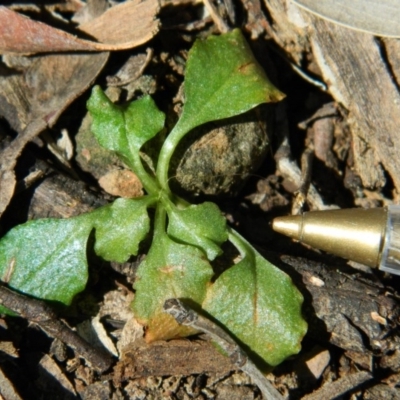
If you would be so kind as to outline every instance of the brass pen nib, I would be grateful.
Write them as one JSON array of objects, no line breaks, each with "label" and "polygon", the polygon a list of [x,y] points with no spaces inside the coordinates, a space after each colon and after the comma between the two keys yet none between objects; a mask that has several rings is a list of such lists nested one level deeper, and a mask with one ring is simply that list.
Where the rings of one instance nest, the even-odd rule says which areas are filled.
[{"label": "brass pen nib", "polygon": [[338,256],[400,275],[400,206],[391,206],[387,208],[329,210],[308,212],[298,216],[288,216],[275,218],[272,225],[274,230],[317,249],[323,250]]},{"label": "brass pen nib", "polygon": [[297,216],[292,216],[278,217],[273,220],[272,227],[276,232],[280,233],[297,240],[301,241],[302,220],[303,216],[299,215]]}]

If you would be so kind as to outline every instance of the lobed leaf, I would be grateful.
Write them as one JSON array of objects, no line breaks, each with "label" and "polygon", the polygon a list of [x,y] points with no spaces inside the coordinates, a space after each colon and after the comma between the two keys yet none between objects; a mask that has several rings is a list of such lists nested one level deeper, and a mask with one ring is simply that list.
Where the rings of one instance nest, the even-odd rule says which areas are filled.
[{"label": "lobed leaf", "polygon": [[198,205],[192,205],[184,209],[180,209],[174,208],[168,212],[169,221],[168,228],[168,234],[174,239],[180,242],[193,245],[199,247],[206,253],[209,260],[213,260],[217,256],[221,254],[220,245],[228,239],[228,235],[226,227],[226,221],[216,204],[208,202]]},{"label": "lobed leaf", "polygon": [[165,115],[159,110],[150,96],[145,96],[131,103],[125,107],[113,104],[99,86],[95,86],[88,102],[87,107],[93,118],[92,130],[101,146],[118,153],[125,159],[130,160],[137,155],[142,145],[152,138],[163,129],[164,125]]},{"label": "lobed leaf", "polygon": [[299,352],[301,341],[306,332],[307,326],[302,316],[301,309],[303,298],[289,277],[285,273],[274,266],[253,250],[253,255],[249,252],[240,262],[223,273],[209,289],[202,307],[224,326],[253,352],[259,356],[270,366],[274,366],[280,363],[289,356]]},{"label": "lobed leaf", "polygon": [[106,260],[110,261],[125,262],[133,255],[137,255],[139,244],[146,236],[150,229],[150,220],[147,212],[147,208],[154,199],[149,196],[136,199],[117,199],[113,204],[98,210],[98,216],[94,223],[96,229],[95,236],[96,237],[95,250],[97,254]]},{"label": "lobed leaf", "polygon": [[218,120],[238,115],[247,111],[262,103],[278,101],[285,96],[270,82],[261,66],[257,62],[240,30],[236,29],[231,32],[220,36],[211,36],[204,40],[197,40],[189,53],[185,74],[184,89],[185,101],[181,117],[174,130],[187,132],[195,127],[210,121]]},{"label": "lobed leaf", "polygon": [[101,146],[105,148],[116,152],[124,156],[124,158],[129,159],[130,155],[128,141],[126,135],[126,131],[124,115],[122,108],[112,103],[99,86],[95,86],[92,90],[92,94],[87,103],[87,107],[93,119],[92,126],[92,131]]},{"label": "lobed leaf", "polygon": [[170,298],[183,298],[197,305],[201,304],[205,298],[206,288],[213,274],[212,268],[205,257],[202,251],[194,247],[176,243],[164,233],[157,236],[145,260],[140,264],[137,274],[137,279],[134,286],[136,293],[133,305],[135,315],[140,322],[147,325],[146,340],[151,341],[186,336],[195,333],[192,328],[179,325],[175,322],[174,318],[163,311],[163,303]]},{"label": "lobed leaf", "polygon": [[[146,208],[154,199],[150,197],[139,199],[119,199],[115,203],[80,216],[68,219],[44,219],[30,222],[16,227],[7,233],[0,241],[0,279],[14,289],[25,294],[41,299],[59,302],[66,305],[70,304],[74,296],[85,288],[88,276],[87,255],[87,244],[90,233],[96,227],[96,237],[98,241],[95,246],[96,252],[108,260],[126,261],[130,255],[137,253],[138,246],[149,231],[149,223]],[[9,312],[4,308],[0,307],[0,312]]]}]

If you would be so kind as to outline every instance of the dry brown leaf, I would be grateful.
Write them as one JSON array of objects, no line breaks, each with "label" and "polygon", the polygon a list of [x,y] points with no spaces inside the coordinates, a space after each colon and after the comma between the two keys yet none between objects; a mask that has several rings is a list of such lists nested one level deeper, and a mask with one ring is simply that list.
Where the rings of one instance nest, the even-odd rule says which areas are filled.
[{"label": "dry brown leaf", "polygon": [[79,26],[80,30],[89,34],[107,46],[106,50],[119,50],[132,48],[142,44],[150,40],[158,32],[158,20],[154,19],[159,9],[158,0],[132,0],[111,8],[99,17]]},{"label": "dry brown leaf", "polygon": [[80,39],[59,29],[54,28],[44,23],[32,20],[3,6],[0,7],[0,53],[16,53],[29,54],[41,52],[86,51],[105,51],[129,49],[145,43],[153,37],[158,31],[158,21],[155,17],[159,8],[157,0],[147,0],[143,2],[139,0],[134,0],[114,6],[100,16],[80,26],[80,30],[90,35],[103,43]]},{"label": "dry brown leaf", "polygon": [[108,58],[108,53],[101,53],[97,54],[65,55],[51,55],[29,59],[23,58],[19,60],[27,66],[22,73],[3,76],[0,80],[0,115],[6,118],[10,124],[19,134],[15,140],[0,154],[0,214],[4,211],[14,192],[16,182],[13,170],[18,158],[26,144],[46,128],[53,125],[67,106],[89,87],[103,67]]}]

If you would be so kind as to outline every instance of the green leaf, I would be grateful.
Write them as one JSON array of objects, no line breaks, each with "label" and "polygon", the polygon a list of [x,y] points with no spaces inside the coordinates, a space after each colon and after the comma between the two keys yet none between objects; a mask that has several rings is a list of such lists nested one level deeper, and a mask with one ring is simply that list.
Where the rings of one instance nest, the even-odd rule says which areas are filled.
[{"label": "green leaf", "polygon": [[131,255],[137,255],[139,244],[145,238],[149,231],[150,227],[150,220],[147,211],[147,207],[156,200],[149,196],[137,199],[118,199],[111,205],[102,208],[98,210],[98,216],[94,222],[96,230],[95,236],[96,236],[95,250],[97,254],[106,260],[111,261],[116,261],[122,263],[127,261]]},{"label": "green leaf", "polygon": [[[97,240],[95,247],[97,253],[107,259],[123,262],[131,255],[137,253],[138,246],[149,231],[149,220],[146,209],[156,199],[150,196],[140,199],[120,199],[112,204],[80,216],[68,219],[44,219],[30,222],[16,227],[7,233],[0,241],[0,279],[16,290],[40,299],[59,302],[66,305],[70,304],[74,296],[84,289],[88,277],[87,260],[87,241],[91,232],[95,227]],[[0,307],[0,312],[9,312],[5,309]]]},{"label": "green leaf", "polygon": [[141,147],[163,129],[165,120],[165,114],[158,109],[153,99],[149,96],[145,96],[129,104],[124,114],[126,119],[126,128],[128,135],[128,140],[132,151],[139,151]]},{"label": "green leaf", "polygon": [[164,233],[157,236],[146,258],[139,267],[137,274],[137,279],[134,287],[136,291],[133,307],[136,317],[142,323],[147,325],[146,336],[147,341],[159,340],[185,336],[195,333],[192,328],[178,325],[172,317],[163,311],[163,303],[170,298],[178,298],[185,299],[196,305],[201,304],[204,299],[207,285],[213,275],[213,271],[202,251],[192,246],[177,244]]},{"label": "green leaf", "polygon": [[238,28],[221,36],[211,36],[205,40],[197,40],[189,53],[185,74],[184,89],[185,101],[181,117],[174,130],[187,132],[195,127],[210,121],[222,119],[241,114],[262,103],[282,100],[284,96],[269,80],[263,70],[254,57],[244,37]]},{"label": "green leaf", "polygon": [[92,131],[101,146],[109,150],[115,151],[128,160],[130,156],[128,141],[126,134],[126,129],[124,115],[122,108],[112,103],[99,86],[95,86],[87,103],[87,107],[93,119],[92,126]]},{"label": "green leaf", "polygon": [[221,254],[220,245],[228,239],[228,235],[226,227],[226,221],[216,204],[208,202],[198,205],[192,205],[184,209],[174,208],[168,211],[169,222],[168,227],[168,234],[174,239],[180,242],[193,245],[202,249],[207,255],[209,260],[213,260],[217,256]]},{"label": "green leaf", "polygon": [[269,366],[274,366],[280,363],[289,356],[299,352],[301,341],[306,332],[307,326],[302,316],[301,309],[303,298],[291,280],[290,277],[267,261],[248,245],[247,255],[237,264],[223,273],[209,289],[203,307],[208,312],[253,352],[260,356]]},{"label": "green leaf", "polygon": [[12,229],[0,242],[0,275],[8,284],[12,288],[40,299],[56,301],[68,305],[76,294],[84,289],[88,276],[86,256],[86,250],[87,240],[92,228],[90,221],[79,217],[65,220],[46,219],[29,222]]},{"label": "green leaf", "polygon": [[138,153],[143,144],[152,138],[163,129],[164,125],[165,115],[159,110],[150,96],[145,96],[131,103],[125,107],[113,104],[104,93],[99,86],[95,86],[88,102],[87,107],[93,118],[92,130],[101,146],[118,153],[129,160]]}]

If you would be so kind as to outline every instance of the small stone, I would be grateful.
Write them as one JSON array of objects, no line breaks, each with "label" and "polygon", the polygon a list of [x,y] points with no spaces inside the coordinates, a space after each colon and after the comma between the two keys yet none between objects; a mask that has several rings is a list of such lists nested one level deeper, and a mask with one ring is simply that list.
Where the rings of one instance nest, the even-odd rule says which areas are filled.
[{"label": "small stone", "polygon": [[271,115],[272,109],[267,107],[260,107],[238,116],[205,124],[193,130],[184,137],[178,146],[172,158],[170,167],[171,185],[174,191],[179,191],[191,195],[232,195],[242,188],[247,178],[258,169],[267,153],[269,140],[267,130],[268,125],[266,121]]},{"label": "small stone", "polygon": [[104,175],[100,177],[99,181],[99,185],[108,193],[114,196],[126,198],[134,198],[143,196],[143,187],[139,179],[136,174],[129,170],[123,169],[119,170],[113,170],[108,172]]},{"label": "small stone", "polygon": [[330,361],[330,354],[328,350],[323,350],[310,359],[306,361],[306,365],[314,377],[318,380],[329,363]]}]

